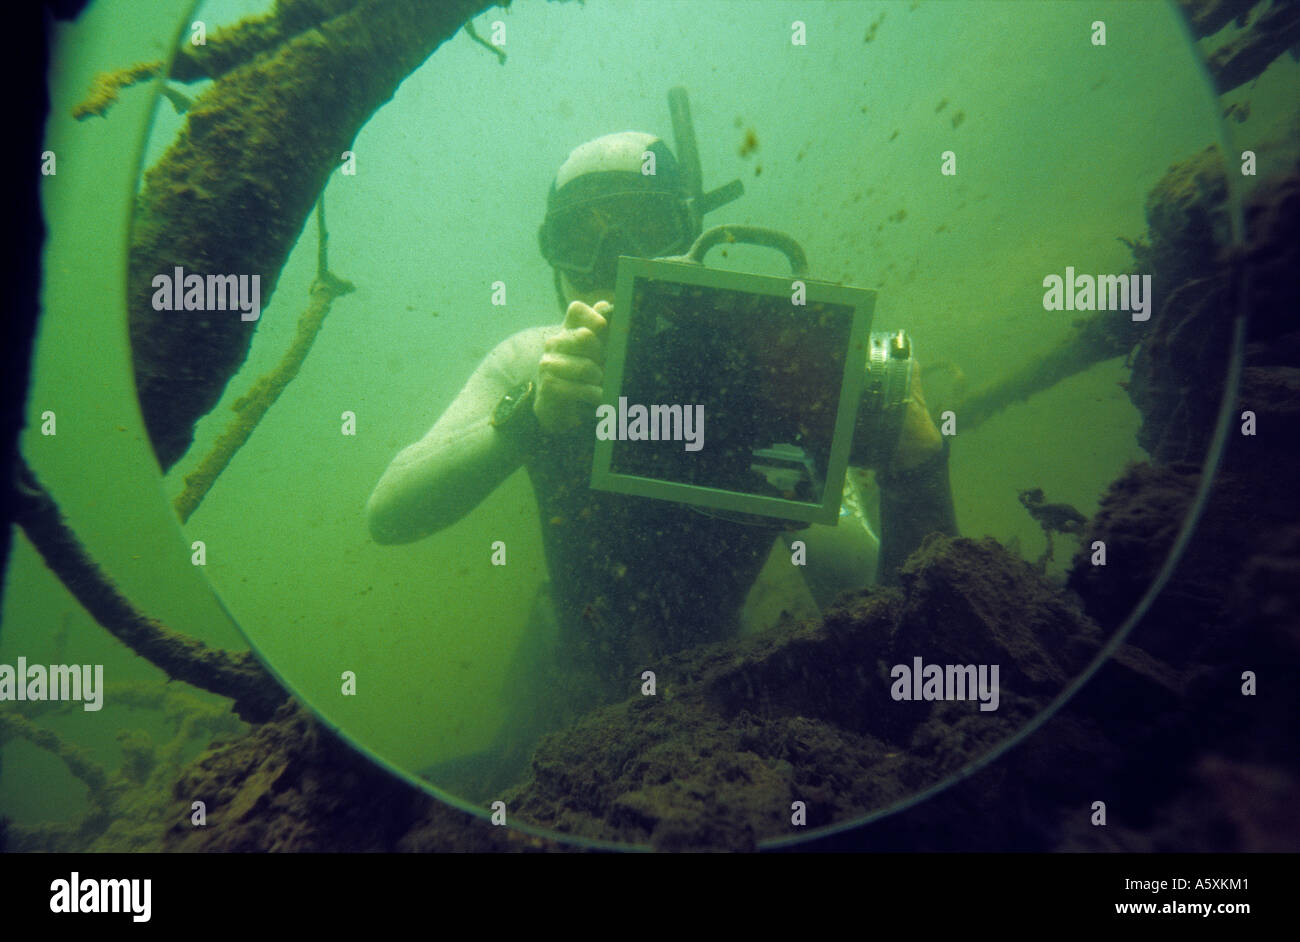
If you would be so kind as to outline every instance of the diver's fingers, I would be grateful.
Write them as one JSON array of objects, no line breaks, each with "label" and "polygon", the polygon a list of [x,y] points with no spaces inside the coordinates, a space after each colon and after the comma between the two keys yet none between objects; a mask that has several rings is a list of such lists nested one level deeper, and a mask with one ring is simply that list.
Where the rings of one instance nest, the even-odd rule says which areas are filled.
[{"label": "diver's fingers", "polygon": [[602,390],[600,386],[577,382],[545,372],[539,379],[538,399],[553,403],[564,401],[599,405],[602,399]]},{"label": "diver's fingers", "polygon": [[563,330],[547,339],[544,345],[544,356],[548,354],[556,354],[586,358],[598,364],[603,363],[605,355],[604,345],[598,334],[588,327],[581,326]]},{"label": "diver's fingers", "polygon": [[598,334],[602,332],[607,325],[606,315],[613,309],[608,302],[600,301],[593,307],[579,301],[573,301],[567,309],[563,326],[567,329],[586,328]]},{"label": "diver's fingers", "polygon": [[588,357],[571,355],[560,352],[547,351],[543,354],[539,363],[539,374],[544,377],[549,376],[553,378],[566,380],[575,383],[600,387],[604,383],[603,371],[599,365]]}]

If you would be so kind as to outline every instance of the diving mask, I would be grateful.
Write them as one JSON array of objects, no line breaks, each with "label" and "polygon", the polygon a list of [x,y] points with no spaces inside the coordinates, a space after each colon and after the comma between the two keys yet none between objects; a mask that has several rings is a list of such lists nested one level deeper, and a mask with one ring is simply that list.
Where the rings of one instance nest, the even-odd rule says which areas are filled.
[{"label": "diving mask", "polygon": [[550,265],[563,271],[575,285],[590,281],[599,281],[602,274],[611,285],[617,260],[620,255],[644,258],[656,258],[683,251],[690,243],[694,234],[692,219],[684,202],[676,195],[660,192],[624,191],[589,198],[554,209],[548,213],[539,232],[542,255]]}]

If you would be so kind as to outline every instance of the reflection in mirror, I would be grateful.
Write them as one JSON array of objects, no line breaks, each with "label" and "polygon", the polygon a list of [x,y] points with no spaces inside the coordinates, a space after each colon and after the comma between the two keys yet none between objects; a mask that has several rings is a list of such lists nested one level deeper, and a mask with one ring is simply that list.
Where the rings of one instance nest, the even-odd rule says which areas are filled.
[{"label": "reflection in mirror", "polygon": [[593,469],[593,488],[773,518],[781,530],[798,527],[797,521],[838,522],[847,461],[866,374],[868,330],[874,297],[871,292],[800,279],[763,278],[673,262],[621,261],[617,325],[607,333],[603,369],[607,401],[596,407],[596,442]]},{"label": "reflection in mirror", "polygon": [[[1218,317],[1189,352],[1177,321],[1237,231],[1217,150],[1217,109],[1176,15],[1163,5],[1107,5],[1101,37],[1046,4],[945,4],[771,6],[775,18],[738,27],[736,3],[679,5],[523,4],[472,32],[442,5],[394,2],[378,17],[342,0],[260,13],[213,2],[199,18],[230,25],[179,55],[149,140],[131,237],[127,303],[141,409],[188,538],[205,546],[204,570],[264,661],[321,718],[377,760],[479,815],[570,839],[663,847],[745,847],[794,839],[896,810],[994,755],[1081,680],[1155,585],[1212,457],[1219,404],[1232,387],[1231,301],[1216,281]],[[681,255],[704,226],[722,222],[791,232],[807,252],[810,277],[876,292],[873,328],[898,334],[900,355],[882,341],[879,384],[865,383],[838,524],[779,529],[697,512],[671,500],[596,491],[589,485],[618,259]],[[1157,521],[1133,514],[1124,497],[1173,466],[1187,468]],[[763,251],[727,244],[706,264],[752,275],[787,276]],[[762,389],[783,422],[798,422],[799,393]],[[1142,37],[1142,55],[1118,55],[1105,33]],[[805,371],[811,355],[797,344],[790,363]],[[1279,121],[1281,99],[1256,106]]]}]

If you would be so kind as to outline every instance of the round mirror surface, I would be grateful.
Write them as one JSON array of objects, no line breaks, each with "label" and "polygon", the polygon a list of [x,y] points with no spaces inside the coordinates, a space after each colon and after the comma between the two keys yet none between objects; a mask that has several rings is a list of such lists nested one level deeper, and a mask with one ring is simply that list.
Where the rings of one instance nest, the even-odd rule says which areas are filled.
[{"label": "round mirror surface", "polygon": [[[1079,17],[1057,3],[517,3],[459,23],[433,5],[393,3],[391,15],[361,19],[346,1],[317,8],[210,2],[194,13],[155,107],[132,217],[125,294],[139,406],[190,553],[265,665],[330,727],[382,764],[483,818],[581,843],[666,848],[771,846],[858,824],[910,805],[993,758],[1076,691],[1137,621],[1199,509],[1181,505],[1162,541],[1131,533],[1104,498],[1133,461],[1181,461],[1213,471],[1218,404],[1235,380],[1231,334],[1206,358],[1195,409],[1170,407],[1160,368],[1171,346],[1161,315],[1197,255],[1175,217],[1189,183],[1216,173],[1221,189],[1204,232],[1211,252],[1240,238],[1235,200],[1209,147],[1221,143],[1220,108],[1176,8],[1159,3],[1103,4]],[[682,260],[701,232],[719,226],[708,249]],[[1113,554],[1144,545],[1141,566]]]}]

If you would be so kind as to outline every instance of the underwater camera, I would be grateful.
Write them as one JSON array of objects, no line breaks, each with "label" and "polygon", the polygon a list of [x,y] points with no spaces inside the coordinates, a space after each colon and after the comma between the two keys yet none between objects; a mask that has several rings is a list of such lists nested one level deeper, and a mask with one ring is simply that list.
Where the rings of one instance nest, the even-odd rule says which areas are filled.
[{"label": "underwater camera", "polygon": [[[805,255],[793,238],[772,230],[747,226],[717,226],[701,234],[687,255],[656,259],[620,257],[607,352],[605,398],[600,408],[591,484],[596,489],[674,501],[748,522],[798,521],[833,524],[838,520],[851,441],[864,391],[869,389],[867,365],[875,292],[806,278]],[[789,258],[792,273],[787,278],[707,268],[702,259],[713,246],[734,241],[776,248]]]}]

